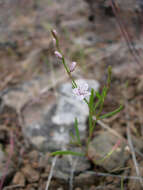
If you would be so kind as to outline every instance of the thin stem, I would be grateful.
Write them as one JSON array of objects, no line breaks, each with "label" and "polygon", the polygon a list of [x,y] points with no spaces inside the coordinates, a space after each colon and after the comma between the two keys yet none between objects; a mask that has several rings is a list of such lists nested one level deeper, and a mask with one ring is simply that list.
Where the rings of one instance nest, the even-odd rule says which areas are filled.
[{"label": "thin stem", "polygon": [[108,177],[114,177],[124,179],[140,180],[143,180],[143,178],[142,177],[134,176],[126,176],[122,175],[124,176],[120,175],[117,175],[108,173],[104,173],[91,171],[86,171],[88,172],[84,172],[91,175],[99,176]]}]

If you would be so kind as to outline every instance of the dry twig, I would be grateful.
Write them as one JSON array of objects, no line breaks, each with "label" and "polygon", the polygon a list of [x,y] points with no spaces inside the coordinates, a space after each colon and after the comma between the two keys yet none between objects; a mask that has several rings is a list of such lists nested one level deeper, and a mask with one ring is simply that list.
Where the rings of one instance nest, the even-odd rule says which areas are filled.
[{"label": "dry twig", "polygon": [[139,168],[136,157],[135,152],[132,141],[130,129],[129,124],[128,122],[127,129],[127,134],[128,142],[131,152],[133,160],[134,163],[137,176],[137,177],[141,178],[139,180],[142,187],[143,187],[143,182],[141,177]]},{"label": "dry twig", "polygon": [[55,156],[52,162],[52,164],[50,172],[46,186],[45,190],[48,190],[50,185],[50,184],[53,174],[54,169],[58,156]]}]

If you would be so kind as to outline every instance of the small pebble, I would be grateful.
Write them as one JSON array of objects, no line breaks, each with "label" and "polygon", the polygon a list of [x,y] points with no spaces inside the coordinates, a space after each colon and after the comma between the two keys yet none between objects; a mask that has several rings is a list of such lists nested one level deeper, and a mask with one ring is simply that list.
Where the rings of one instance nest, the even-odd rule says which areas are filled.
[{"label": "small pebble", "polygon": [[13,180],[13,184],[18,185],[25,186],[25,178],[22,172],[17,172],[14,177]]}]

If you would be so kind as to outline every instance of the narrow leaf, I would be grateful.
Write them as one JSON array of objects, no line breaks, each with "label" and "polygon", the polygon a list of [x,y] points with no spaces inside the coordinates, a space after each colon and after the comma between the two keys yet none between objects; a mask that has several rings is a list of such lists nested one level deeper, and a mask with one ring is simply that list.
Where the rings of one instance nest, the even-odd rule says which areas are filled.
[{"label": "narrow leaf", "polygon": [[108,88],[105,86],[104,85],[102,92],[102,100],[106,98],[104,97],[106,97]]},{"label": "narrow leaf", "polygon": [[101,99],[102,97],[98,91],[95,91],[95,94],[98,99]]},{"label": "narrow leaf", "polygon": [[91,89],[91,93],[89,101],[89,136],[91,137],[93,129],[93,120],[94,106],[94,89]]},{"label": "narrow leaf", "polygon": [[70,134],[70,135],[72,139],[72,142],[75,142],[76,141],[75,137],[71,131]]},{"label": "narrow leaf", "polygon": [[110,117],[120,112],[124,107],[123,105],[120,105],[120,107],[113,111],[103,115],[99,117],[99,119],[103,119],[109,117]]},{"label": "narrow leaf", "polygon": [[101,102],[101,99],[99,99],[96,103],[94,109],[96,114],[96,110],[99,106]]},{"label": "narrow leaf", "polygon": [[80,137],[79,133],[78,124],[77,118],[75,118],[75,122],[74,125],[77,139],[78,144],[81,145]]},{"label": "narrow leaf", "polygon": [[111,80],[112,71],[112,67],[110,65],[108,68],[108,77],[107,82],[108,88],[110,86]]},{"label": "narrow leaf", "polygon": [[92,87],[91,92],[91,93],[89,101],[89,107],[92,108],[93,107],[94,99],[94,89]]},{"label": "narrow leaf", "polygon": [[77,152],[69,151],[58,151],[51,153],[51,156],[62,155],[70,155],[81,156],[85,156],[85,154]]}]

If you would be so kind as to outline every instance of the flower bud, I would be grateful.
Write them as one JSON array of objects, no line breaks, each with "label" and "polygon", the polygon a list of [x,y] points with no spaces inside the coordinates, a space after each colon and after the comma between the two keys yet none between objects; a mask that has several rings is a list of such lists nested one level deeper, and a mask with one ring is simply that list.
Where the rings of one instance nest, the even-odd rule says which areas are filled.
[{"label": "flower bud", "polygon": [[69,69],[71,73],[72,72],[74,71],[77,64],[76,62],[72,62],[72,64],[71,64]]},{"label": "flower bud", "polygon": [[54,29],[52,30],[51,31],[51,32],[54,38],[57,39],[58,38],[58,34],[56,30]]},{"label": "flower bud", "polygon": [[63,57],[61,53],[57,51],[54,52],[57,57],[61,59],[63,58],[61,57]]}]

